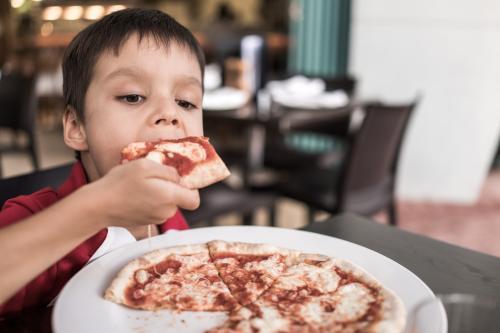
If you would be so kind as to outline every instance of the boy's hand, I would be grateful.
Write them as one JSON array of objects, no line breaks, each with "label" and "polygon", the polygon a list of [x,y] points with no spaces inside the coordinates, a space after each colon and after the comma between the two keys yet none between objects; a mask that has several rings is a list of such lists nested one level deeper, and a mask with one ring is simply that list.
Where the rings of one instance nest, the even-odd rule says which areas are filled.
[{"label": "boy's hand", "polygon": [[87,186],[97,203],[98,216],[104,216],[106,225],[129,227],[152,224],[160,224],[174,215],[178,207],[191,210],[196,209],[200,202],[198,190],[191,190],[179,185],[179,175],[175,169],[146,159],[139,159],[116,167],[103,177],[97,181]]}]

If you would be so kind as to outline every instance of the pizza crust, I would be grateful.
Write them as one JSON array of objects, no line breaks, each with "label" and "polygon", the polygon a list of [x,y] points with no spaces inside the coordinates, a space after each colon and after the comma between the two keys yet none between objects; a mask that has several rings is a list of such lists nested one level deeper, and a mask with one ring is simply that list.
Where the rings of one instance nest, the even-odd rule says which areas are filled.
[{"label": "pizza crust", "polygon": [[382,317],[380,321],[372,325],[367,331],[370,333],[399,333],[403,331],[406,321],[406,311],[404,305],[399,297],[391,290],[383,286],[370,274],[367,271],[360,267],[343,259],[335,258],[335,265],[345,271],[350,273],[355,276],[360,280],[376,288],[381,294],[383,300],[381,306],[381,312]]},{"label": "pizza crust", "polygon": [[402,332],[405,326],[406,320],[406,313],[404,305],[400,299],[390,290],[386,288],[383,288],[382,291],[383,298],[384,300],[382,304],[382,310],[381,312],[383,316],[381,321],[378,322],[373,325],[368,332],[373,333],[398,333]]},{"label": "pizza crust", "polygon": [[220,158],[219,158],[208,161],[201,162],[201,163],[196,165],[192,171],[187,175],[180,178],[180,183],[181,185],[190,189],[197,189],[205,187],[225,179],[230,175],[230,172],[226,166]]},{"label": "pizza crust", "polygon": [[118,304],[126,304],[125,295],[125,291],[134,277],[135,272],[140,269],[145,269],[161,262],[165,258],[173,254],[177,254],[181,255],[185,254],[206,253],[208,254],[208,249],[206,244],[194,244],[192,245],[185,245],[156,250],[133,260],[125,266],[122,269],[106,290],[104,294],[104,298]]},{"label": "pizza crust", "polygon": [[291,256],[290,260],[293,260],[290,262],[295,262],[302,253],[299,251],[283,248],[269,244],[255,243],[233,242],[228,242],[219,240],[215,240],[207,243],[209,251],[212,255],[212,256],[217,253],[236,253],[240,255],[263,255],[280,254],[284,256]]}]

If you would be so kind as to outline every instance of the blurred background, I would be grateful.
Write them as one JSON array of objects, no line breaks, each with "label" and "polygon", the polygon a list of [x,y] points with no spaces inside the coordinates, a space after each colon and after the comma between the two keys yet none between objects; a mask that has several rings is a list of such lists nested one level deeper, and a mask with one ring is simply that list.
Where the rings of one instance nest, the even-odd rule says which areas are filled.
[{"label": "blurred background", "polygon": [[74,162],[74,154],[62,142],[61,119],[63,111],[61,61],[65,47],[80,30],[108,13],[128,7],[156,8],[169,14],[192,31],[203,47],[206,57],[204,113],[205,131],[234,173],[227,183],[202,192],[203,204],[199,211],[185,214],[195,225],[248,223],[265,224],[296,228],[333,214],[353,212],[369,216],[378,221],[500,257],[500,179],[499,164],[500,103],[497,96],[500,90],[500,3],[492,0],[459,1],[333,0],[161,0],[112,1],[0,0],[0,177],[7,178]]}]

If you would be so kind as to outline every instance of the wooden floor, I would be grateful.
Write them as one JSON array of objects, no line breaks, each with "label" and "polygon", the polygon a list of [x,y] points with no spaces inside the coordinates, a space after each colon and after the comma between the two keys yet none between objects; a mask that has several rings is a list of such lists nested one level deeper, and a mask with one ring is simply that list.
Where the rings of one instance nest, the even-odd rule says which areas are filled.
[{"label": "wooden floor", "polygon": [[[467,206],[437,203],[398,202],[399,228],[451,243],[500,257],[500,169],[491,173],[484,185],[480,199],[475,205]],[[52,130],[39,133],[39,150],[41,167],[45,168],[73,161],[73,152],[63,144],[61,130]],[[298,228],[306,224],[307,216],[305,206],[299,202],[285,199],[279,201],[277,216],[279,227]],[[1,161],[5,177],[29,172],[31,168],[29,158],[24,154],[11,154],[3,156]],[[236,215],[228,215],[218,220],[217,224],[224,225],[239,224],[241,219]],[[266,224],[267,220],[265,212],[258,212],[255,224]],[[385,219],[384,215],[379,215],[374,218],[382,223]],[[325,218],[326,214],[319,214],[317,219]],[[0,143],[3,137],[0,131]]]},{"label": "wooden floor", "polygon": [[500,257],[500,169],[491,172],[484,185],[479,201],[474,205],[470,206],[430,203],[422,203],[400,202],[398,206],[400,217],[400,228],[425,235],[454,244]]}]

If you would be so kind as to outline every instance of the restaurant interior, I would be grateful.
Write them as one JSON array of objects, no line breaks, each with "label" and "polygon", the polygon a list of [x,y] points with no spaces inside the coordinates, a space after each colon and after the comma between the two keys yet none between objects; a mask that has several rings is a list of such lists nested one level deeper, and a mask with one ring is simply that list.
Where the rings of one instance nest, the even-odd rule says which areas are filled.
[{"label": "restaurant interior", "polygon": [[[424,5],[403,6],[387,0],[385,11],[363,1],[254,0],[250,1],[209,0],[103,1],[10,0],[2,2],[0,26],[0,63],[3,75],[0,81],[1,129],[1,175],[3,179],[65,165],[74,161],[74,153],[63,143],[61,119],[63,111],[61,61],[66,46],[76,33],[105,14],[128,7],[157,8],[169,14],[192,31],[202,46],[206,59],[203,108],[205,132],[233,173],[227,181],[202,191],[202,205],[197,211],[184,213],[193,226],[251,224],[297,228],[342,212],[354,212],[403,229],[494,255],[500,256],[497,238],[500,233],[500,174],[497,170],[499,121],[497,106],[487,93],[498,87],[497,80],[485,70],[497,64],[485,54],[481,62],[476,58],[491,46],[486,38],[475,43],[470,35],[459,31],[475,25],[486,27],[491,18],[465,14],[468,5],[464,3],[449,13],[442,7],[432,11]],[[4,191],[3,200],[16,193]]]},{"label": "restaurant interior", "polygon": [[[0,241],[0,332],[214,332],[227,316],[227,333],[245,324],[248,332],[358,332],[443,333],[496,332],[500,323],[500,108],[497,96],[500,89],[500,2],[489,0],[398,1],[391,0],[0,0]],[[191,106],[203,117],[203,131],[232,175],[199,190],[199,208],[178,212],[175,195],[196,193],[173,183],[165,168],[144,159],[117,166],[99,180],[99,173],[76,160],[82,156],[66,145],[62,119],[67,109],[63,94],[63,57],[71,41],[83,29],[107,15],[129,8],[149,8],[167,13],[193,33],[205,56],[202,107]],[[148,187],[158,198],[137,199],[136,186],[154,181],[174,187]],[[177,156],[186,161],[184,146],[160,154],[164,160]],[[158,167],[169,182],[145,175]],[[157,78],[172,64],[161,58]],[[167,100],[184,109],[168,89]],[[270,320],[263,304],[276,306]],[[113,177],[115,170],[128,170],[127,177]],[[243,296],[256,296],[246,303],[235,297]],[[170,58],[183,65],[193,59]],[[155,24],[169,22],[161,13]],[[97,133],[109,143],[110,133]],[[211,294],[218,285],[226,293]],[[176,119],[165,125],[179,125]]]}]

